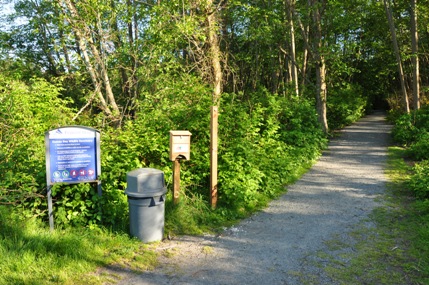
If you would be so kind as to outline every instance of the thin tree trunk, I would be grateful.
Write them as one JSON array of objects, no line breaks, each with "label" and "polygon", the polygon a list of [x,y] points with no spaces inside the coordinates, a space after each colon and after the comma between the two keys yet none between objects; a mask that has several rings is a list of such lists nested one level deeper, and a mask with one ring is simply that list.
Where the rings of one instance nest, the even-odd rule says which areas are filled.
[{"label": "thin tree trunk", "polygon": [[[115,47],[116,50],[120,50],[123,46],[123,42],[121,37],[119,28],[118,23],[116,18],[115,17],[112,21],[112,27],[114,35],[113,38],[114,38],[113,43]],[[122,80],[122,92],[125,94],[129,95],[129,87],[128,76],[127,74],[124,66],[120,66],[122,67],[119,67]],[[114,10],[116,8],[114,0],[112,0],[111,3],[111,9]],[[127,6],[129,10],[129,1],[127,1]]]},{"label": "thin tree trunk", "polygon": [[308,40],[309,30],[309,26],[308,24],[305,28],[299,17],[297,17],[295,11],[293,11],[295,17],[296,16],[298,20],[298,23],[303,37],[304,43],[303,60],[301,72],[301,78],[302,78],[301,82],[301,86],[305,86],[305,85],[307,78],[307,69],[308,63],[309,51],[310,49]]},{"label": "thin tree trunk", "polygon": [[67,72],[70,73],[72,72],[72,67],[70,59],[69,52],[67,47],[66,42],[63,31],[63,29],[64,28],[60,27],[59,32],[59,34],[61,45],[63,51],[66,64]]},{"label": "thin tree trunk", "polygon": [[409,113],[410,111],[409,106],[409,102],[405,84],[405,80],[404,75],[400,53],[396,36],[396,32],[390,4],[390,0],[384,0],[384,5],[388,20],[392,38],[392,42],[398,66],[399,77],[400,79],[401,89],[403,101],[403,107],[405,112]]},{"label": "thin tree trunk", "polygon": [[95,91],[100,101],[100,107],[103,111],[105,113],[109,116],[112,116],[112,113],[106,102],[102,93],[100,90],[101,83],[99,82],[97,73],[96,69],[92,64],[87,50],[84,41],[83,41],[79,30],[77,29],[75,33],[79,47],[80,50],[83,55],[85,64],[88,72],[94,85]]},{"label": "thin tree trunk", "polygon": [[314,48],[313,50],[316,67],[316,89],[317,109],[319,122],[324,132],[328,133],[329,131],[327,119],[327,105],[326,107],[327,99],[326,72],[326,66],[324,57],[322,49],[323,45],[322,38],[321,13],[319,5],[319,1],[313,0],[312,2],[314,29]]},{"label": "thin tree trunk", "polygon": [[[66,19],[70,24],[78,39],[80,49],[84,56],[86,66],[89,73],[94,84],[95,90],[100,90],[100,79],[103,83],[108,102],[104,99],[100,91],[97,92],[101,105],[102,110],[108,115],[112,117],[114,120],[118,120],[120,116],[120,112],[115,100],[106,66],[104,62],[103,57],[98,50],[91,36],[91,31],[86,24],[80,25],[76,24],[76,19],[79,19],[79,14],[71,0],[57,0],[61,6],[62,2],[64,2],[70,12],[71,17],[68,17],[66,11],[62,11]],[[91,50],[93,59],[94,59],[97,65],[99,72],[97,72],[97,68],[92,65],[86,44],[88,44]]]},{"label": "thin tree trunk", "polygon": [[412,50],[413,58],[412,56],[413,70],[413,92],[414,110],[420,109],[420,80],[419,67],[418,44],[418,31],[417,18],[418,18],[417,11],[417,0],[411,0],[411,11],[412,9],[411,17],[411,22],[412,44]]},{"label": "thin tree trunk", "polygon": [[295,0],[287,0],[286,6],[288,11],[289,24],[290,32],[290,55],[292,63],[291,68],[292,81],[294,85],[294,88],[296,96],[299,96],[298,69],[296,65],[296,58],[295,37],[294,24],[293,17],[294,13],[293,13],[295,5]]}]

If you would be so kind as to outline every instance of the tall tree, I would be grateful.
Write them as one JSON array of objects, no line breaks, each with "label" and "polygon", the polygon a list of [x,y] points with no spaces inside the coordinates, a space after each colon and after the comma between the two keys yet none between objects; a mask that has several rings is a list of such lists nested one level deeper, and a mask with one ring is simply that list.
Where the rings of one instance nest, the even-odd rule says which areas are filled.
[{"label": "tall tree", "polygon": [[218,156],[217,152],[218,146],[218,132],[217,134],[218,126],[218,122],[217,118],[218,114],[218,109],[220,102],[222,90],[222,79],[221,56],[219,41],[218,30],[219,20],[217,19],[219,6],[214,5],[214,0],[207,0],[206,7],[207,19],[207,43],[209,47],[209,56],[211,65],[210,68],[212,72],[211,81],[213,88],[213,105],[211,113],[211,127],[210,125],[211,133],[211,166],[210,191],[211,203],[212,207],[216,207],[217,199],[217,190],[218,186],[217,175],[217,166]]},{"label": "tall tree", "polygon": [[295,0],[285,0],[286,8],[288,12],[287,14],[288,18],[288,22],[290,31],[290,51],[291,69],[292,81],[294,85],[295,94],[299,97],[299,91],[298,72],[298,68],[296,58],[296,51],[295,34],[294,19],[293,21],[295,6]]},{"label": "tall tree", "polygon": [[[107,66],[106,65],[106,54],[102,49],[108,45],[106,36],[101,26],[101,11],[97,10],[97,7],[92,7],[90,2],[79,2],[81,8],[86,12],[90,9],[89,14],[94,17],[91,19],[85,19],[83,15],[88,14],[81,11],[79,12],[77,7],[72,0],[57,0],[63,12],[64,19],[69,23],[74,33],[80,49],[83,55],[85,64],[94,86],[95,93],[98,97],[100,103],[100,107],[116,124],[120,123],[120,117],[121,113],[115,99]],[[91,28],[87,23],[94,20],[95,26]],[[95,42],[94,38],[100,39],[100,42]],[[102,90],[104,90],[107,99],[105,99]]]},{"label": "tall tree", "polygon": [[393,17],[391,5],[390,0],[384,0],[384,5],[388,21],[391,34],[394,51],[395,54],[398,67],[398,73],[400,81],[402,95],[404,112],[410,113],[409,102],[405,83],[405,79],[402,62],[401,56],[396,35],[396,30]]},{"label": "tall tree", "polygon": [[411,30],[412,48],[413,82],[413,95],[414,109],[416,110],[420,109],[420,80],[419,65],[418,42],[418,32],[417,17],[418,19],[417,10],[417,0],[411,0]]},{"label": "tall tree", "polygon": [[323,7],[324,1],[316,0],[310,0],[312,12],[313,24],[314,31],[313,32],[313,50],[312,50],[316,67],[316,93],[317,109],[319,121],[324,132],[328,133],[329,129],[327,119],[327,96],[326,73],[326,66],[323,48],[322,27],[322,19]]}]

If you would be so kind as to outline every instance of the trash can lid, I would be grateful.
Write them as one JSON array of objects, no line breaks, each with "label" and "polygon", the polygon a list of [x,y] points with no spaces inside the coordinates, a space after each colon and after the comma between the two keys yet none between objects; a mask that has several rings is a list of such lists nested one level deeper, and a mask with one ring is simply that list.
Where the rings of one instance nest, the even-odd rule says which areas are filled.
[{"label": "trash can lid", "polygon": [[131,192],[126,189],[125,193],[128,197],[135,198],[149,198],[161,196],[167,193],[167,189],[165,186],[162,190],[161,188],[158,192],[152,192],[148,193],[142,192],[144,193],[138,192]]},{"label": "trash can lid", "polygon": [[133,170],[127,173],[127,185],[126,194],[130,196],[137,197],[146,197],[159,196],[164,194],[167,192],[165,184],[164,173],[160,170],[152,168],[141,168]]}]

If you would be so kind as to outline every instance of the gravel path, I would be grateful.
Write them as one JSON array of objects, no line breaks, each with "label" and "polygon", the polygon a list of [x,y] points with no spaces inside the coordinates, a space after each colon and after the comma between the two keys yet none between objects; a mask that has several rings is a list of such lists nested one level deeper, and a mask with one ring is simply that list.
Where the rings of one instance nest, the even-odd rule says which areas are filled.
[{"label": "gravel path", "polygon": [[384,192],[387,179],[384,174],[390,127],[385,121],[384,114],[375,112],[343,130],[338,138],[332,140],[320,160],[296,183],[288,187],[288,193],[270,203],[266,209],[243,221],[239,225],[228,229],[220,236],[189,237],[185,236],[160,244],[156,250],[161,251],[160,266],[153,271],[137,275],[129,274],[117,284],[123,285],[176,284],[256,284],[302,284],[302,278],[311,276],[313,284],[336,284],[324,272],[323,265],[317,264],[318,253],[328,250],[327,241],[334,239],[349,239],[348,234],[354,227],[365,219],[378,203],[376,198]]}]

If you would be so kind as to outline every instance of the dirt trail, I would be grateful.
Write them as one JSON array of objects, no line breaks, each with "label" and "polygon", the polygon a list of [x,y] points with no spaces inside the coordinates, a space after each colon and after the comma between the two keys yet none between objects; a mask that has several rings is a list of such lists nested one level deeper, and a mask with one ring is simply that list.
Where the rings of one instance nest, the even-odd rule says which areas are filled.
[{"label": "dirt trail", "polygon": [[137,275],[128,274],[118,284],[122,285],[177,284],[256,284],[302,284],[302,276],[312,276],[313,284],[336,284],[324,272],[323,265],[317,265],[317,252],[327,250],[326,241],[334,239],[347,241],[349,232],[369,214],[378,204],[375,198],[383,194],[387,180],[384,174],[390,127],[385,121],[384,114],[375,112],[342,131],[339,137],[331,141],[328,148],[318,162],[299,181],[288,187],[288,193],[271,203],[266,209],[243,221],[239,225],[228,229],[220,236],[211,236],[195,237],[185,236],[160,244],[157,250],[161,251],[160,265],[156,270]]}]

